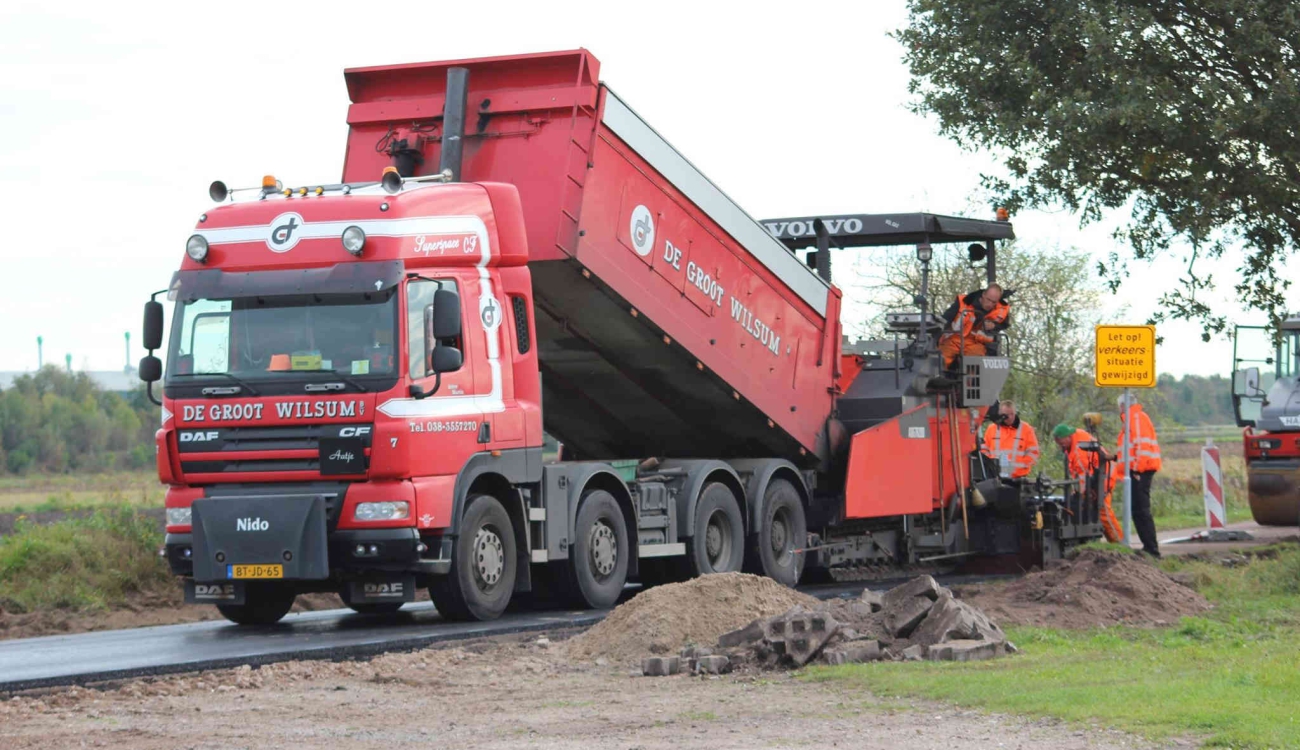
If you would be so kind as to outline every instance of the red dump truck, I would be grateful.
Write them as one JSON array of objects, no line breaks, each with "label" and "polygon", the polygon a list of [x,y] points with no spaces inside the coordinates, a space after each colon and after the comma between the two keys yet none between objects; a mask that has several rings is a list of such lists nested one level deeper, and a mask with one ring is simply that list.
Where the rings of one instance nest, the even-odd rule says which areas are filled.
[{"label": "red dump truck", "polygon": [[[258,187],[234,190],[217,181],[165,296],[174,306],[163,378],[161,291],[146,305],[143,380],[163,383],[157,469],[167,487],[165,556],[191,602],[213,603],[235,623],[274,623],[304,591],[334,591],[360,612],[393,612],[425,586],[441,615],[459,620],[499,617],[515,595],[544,589],[582,606],[609,607],[628,584],[748,568],[793,586],[810,566],[847,578],[886,565],[994,554],[1040,558],[1101,533],[1086,498],[1055,497],[1045,479],[1032,488],[998,479],[998,467],[978,452],[976,431],[1010,369],[1007,356],[966,357],[956,378],[944,377],[934,346],[944,321],[927,310],[890,317],[891,341],[842,346],[839,291],[829,281],[830,246],[915,245],[925,261],[933,242],[965,242],[993,279],[997,242],[1012,238],[1010,223],[915,214],[753,220],[602,83],[595,57],[582,51],[348,70],[348,143],[341,182],[288,184],[267,176]],[[543,460],[547,433],[562,442],[559,460]]]}]

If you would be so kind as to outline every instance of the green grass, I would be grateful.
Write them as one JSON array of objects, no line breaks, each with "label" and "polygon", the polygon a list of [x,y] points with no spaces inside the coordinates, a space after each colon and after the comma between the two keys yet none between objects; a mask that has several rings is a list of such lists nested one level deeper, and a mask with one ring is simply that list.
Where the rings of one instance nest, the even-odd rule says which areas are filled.
[{"label": "green grass", "polygon": [[1241,748],[1300,748],[1300,546],[1267,547],[1252,564],[1234,569],[1201,561],[1167,560],[1164,568],[1188,575],[1217,608],[1206,616],[1183,619],[1176,627],[1154,630],[1120,628],[1068,631],[1034,628],[1008,628],[1008,634],[1023,652],[1015,657],[977,663],[884,663],[808,669],[806,679],[840,682],[884,696],[903,697],[920,696],[993,711],[1053,717],[1083,724],[1097,723],[1159,739],[1180,736],[1201,737],[1208,745]]},{"label": "green grass", "polygon": [[163,536],[157,521],[143,516],[130,506],[100,508],[88,516],[42,525],[20,522],[12,535],[0,538],[0,609],[18,613],[55,609],[100,609],[122,604],[130,593],[161,589],[171,584],[170,572],[157,555]]},{"label": "green grass", "polygon": [[0,512],[32,513],[53,510],[79,509],[104,505],[161,505],[164,491],[155,473],[142,471],[78,474],[57,475],[39,474],[0,477]]}]

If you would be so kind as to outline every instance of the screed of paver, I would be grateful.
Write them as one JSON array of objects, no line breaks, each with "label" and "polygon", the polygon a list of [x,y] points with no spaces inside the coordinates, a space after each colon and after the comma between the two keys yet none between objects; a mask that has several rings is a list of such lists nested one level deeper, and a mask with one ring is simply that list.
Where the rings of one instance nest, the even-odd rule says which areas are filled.
[{"label": "screed of paver", "polygon": [[534,636],[385,655],[365,662],[297,662],[192,675],[135,680],[107,690],[68,689],[0,701],[0,732],[6,750],[53,747],[158,748],[390,748],[402,745],[475,748],[628,749],[840,747],[917,749],[938,747],[1094,749],[1162,747],[1122,733],[1044,721],[963,711],[939,704],[882,702],[856,688],[802,681],[790,674],[705,676],[633,677],[625,666],[572,660]]}]

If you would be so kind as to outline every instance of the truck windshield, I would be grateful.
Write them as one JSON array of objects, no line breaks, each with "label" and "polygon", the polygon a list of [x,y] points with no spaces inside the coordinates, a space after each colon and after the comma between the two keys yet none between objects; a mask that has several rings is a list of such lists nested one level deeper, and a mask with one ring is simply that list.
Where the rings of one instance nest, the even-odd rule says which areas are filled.
[{"label": "truck windshield", "polygon": [[397,367],[395,289],[375,294],[299,295],[246,297],[230,299],[200,299],[178,302],[170,342],[168,380],[174,376],[233,375],[241,379],[280,379],[292,377],[292,373],[335,372],[350,376],[393,375]]}]

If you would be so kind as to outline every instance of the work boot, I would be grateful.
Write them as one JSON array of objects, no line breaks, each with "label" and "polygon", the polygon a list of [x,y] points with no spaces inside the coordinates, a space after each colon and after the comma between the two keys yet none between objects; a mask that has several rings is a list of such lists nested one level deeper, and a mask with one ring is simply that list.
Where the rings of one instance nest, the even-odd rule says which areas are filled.
[{"label": "work boot", "polygon": [[926,384],[927,391],[943,391],[952,390],[958,388],[961,384],[960,380],[955,379],[941,375],[929,379]]}]

